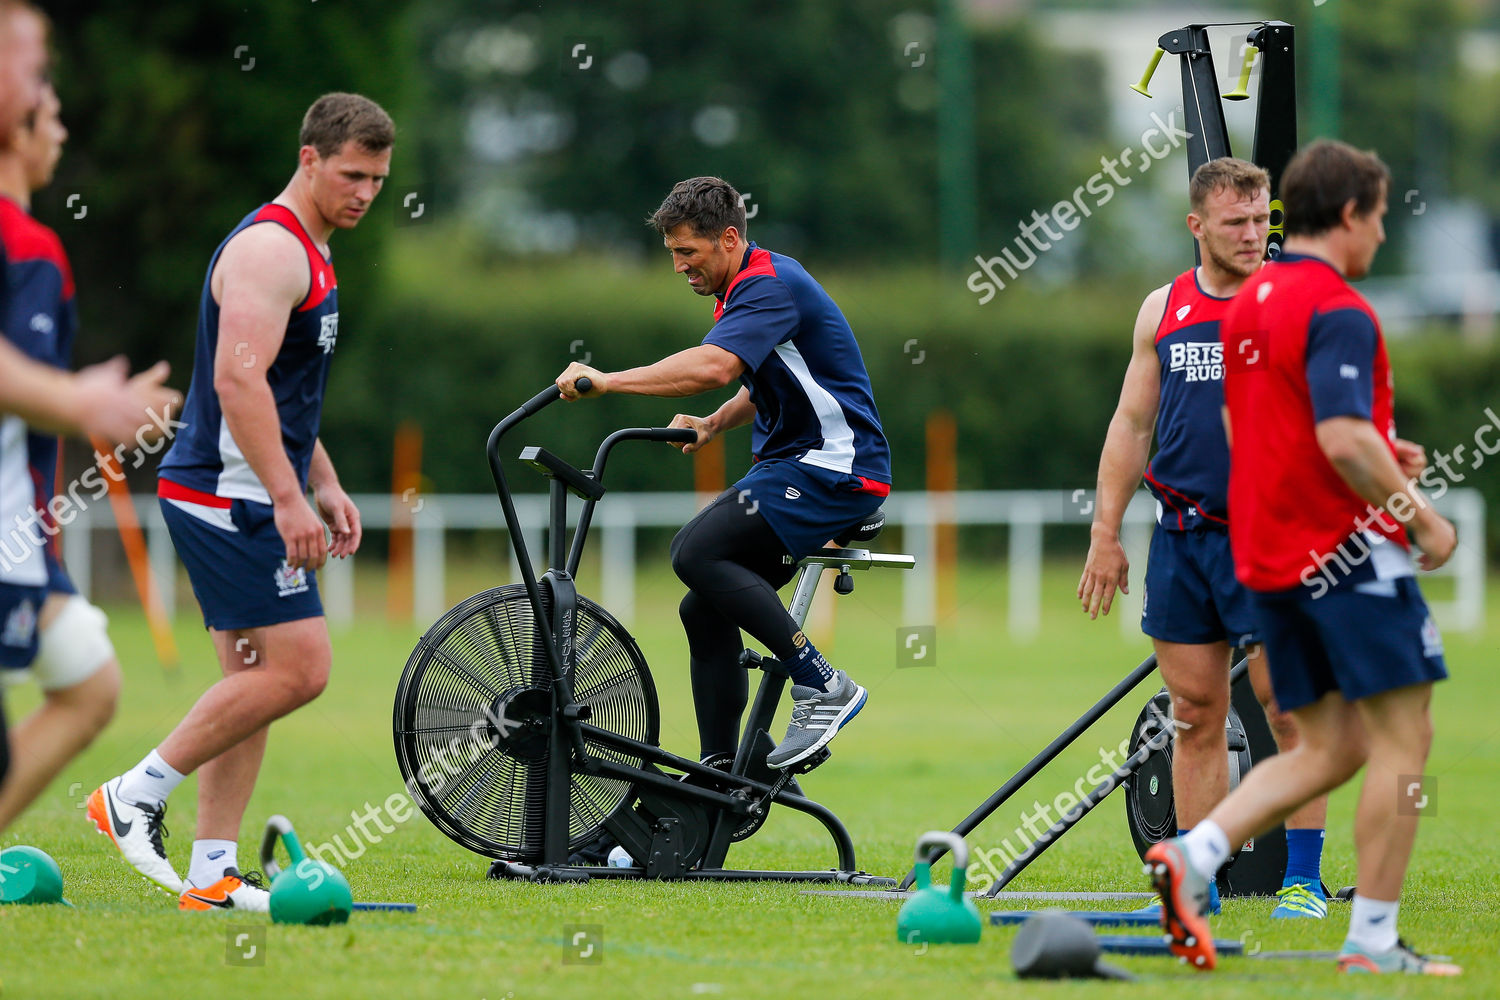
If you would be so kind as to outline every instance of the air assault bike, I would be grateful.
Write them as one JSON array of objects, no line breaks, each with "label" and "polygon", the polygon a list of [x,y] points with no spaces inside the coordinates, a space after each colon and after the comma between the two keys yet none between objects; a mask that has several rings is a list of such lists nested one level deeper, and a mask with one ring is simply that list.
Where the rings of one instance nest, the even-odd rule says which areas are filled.
[{"label": "air assault bike", "polygon": [[[523,582],[482,591],[448,611],[420,639],[403,670],[394,705],[394,742],[401,774],[421,810],[447,837],[492,861],[489,877],[582,882],[592,877],[816,882],[890,886],[896,882],[860,871],[850,834],[832,811],[803,795],[796,778],[829,759],[827,747],[799,765],[777,772],[764,762],[774,743],[768,732],[789,677],[781,662],[746,649],[739,667],[761,672],[760,682],[736,752],[699,762],[660,748],[657,692],[647,663],[631,634],[602,607],[576,591],[575,580],[595,507],[605,493],[604,470],[612,448],[624,441],[693,442],[691,429],[629,428],[612,432],[599,447],[591,469],[581,470],[541,447],[525,447],[519,457],[549,479],[548,569],[537,578],[498,449],[505,434],[561,397],[554,385],[539,393],[500,422],[488,437],[487,454]],[[760,830],[773,805],[807,814],[821,823],[835,845],[835,868],[791,871],[725,868],[729,847]],[[846,547],[873,539],[885,521],[880,512],[838,534],[836,545],[802,559],[788,611],[801,627],[824,570],[837,570],[836,592],[853,591],[852,571],[915,565],[915,558]],[[579,853],[612,838],[635,863],[622,867],[584,862]],[[570,546],[567,541],[568,493],[583,501]]]}]

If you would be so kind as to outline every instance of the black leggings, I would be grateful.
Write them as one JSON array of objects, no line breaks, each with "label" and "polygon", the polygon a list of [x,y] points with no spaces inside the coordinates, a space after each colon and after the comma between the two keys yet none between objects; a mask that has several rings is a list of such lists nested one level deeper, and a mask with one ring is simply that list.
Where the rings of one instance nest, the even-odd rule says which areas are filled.
[{"label": "black leggings", "polygon": [[748,673],[737,665],[743,648],[742,629],[787,663],[799,652],[792,640],[799,630],[776,592],[793,577],[797,567],[788,563],[788,552],[763,517],[730,488],[683,527],[673,539],[671,553],[674,571],[690,589],[678,608],[689,641],[691,679],[703,756],[736,750],[740,721],[748,700]]}]

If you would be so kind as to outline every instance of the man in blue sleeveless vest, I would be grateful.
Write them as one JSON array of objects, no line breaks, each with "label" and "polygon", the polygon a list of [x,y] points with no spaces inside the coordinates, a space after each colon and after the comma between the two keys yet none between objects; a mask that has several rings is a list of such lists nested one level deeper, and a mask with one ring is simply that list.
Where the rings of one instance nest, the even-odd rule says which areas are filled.
[{"label": "man in blue sleeveless vest", "polygon": [[742,629],[764,645],[789,669],[794,707],[786,737],[765,759],[774,768],[788,768],[816,754],[863,706],[868,694],[843,671],[834,669],[797,627],[777,596],[801,558],[876,511],[890,488],[889,452],[862,357],[849,325],[833,300],[797,261],[746,241],[746,211],[738,191],[718,177],[695,177],[676,184],[650,220],[695,294],[715,297],[715,323],[701,344],[641,368],[605,373],[575,362],[556,380],[564,399],[578,399],[576,380],[587,375],[593,382],[590,397],[612,392],[673,398],[720,389],[739,379],[739,392],[707,417],[678,414],[670,426],[696,429],[698,440],[682,449],[692,452],[720,433],[752,422],[750,471],[681,529],[672,544],[673,567],[690,591],[678,609],[689,639],[692,685],[704,760],[734,751],[749,681],[739,662]]},{"label": "man in blue sleeveless vest", "polygon": [[[326,243],[336,229],[353,229],[368,210],[388,172],[395,127],[380,106],[359,95],[334,93],[316,100],[304,117],[297,171],[281,195],[243,218],[211,258],[201,298],[194,370],[183,414],[187,424],[158,468],[161,510],[192,584],[224,673],[168,736],[131,770],[99,787],[88,800],[89,817],[143,876],[179,895],[181,910],[268,909],[268,893],[240,873],[235,856],[240,823],[263,757],[268,724],[319,696],[327,681],[332,655],[314,575],[328,557],[353,555],[361,539],[360,519],[317,436],[329,365],[338,334],[337,286]],[[168,861],[161,839],[165,800],[186,774],[199,772],[197,835],[185,884]]]},{"label": "man in blue sleeveless vest", "polygon": [[[1232,646],[1244,646],[1252,653],[1250,676],[1280,749],[1295,747],[1298,733],[1290,717],[1276,710],[1250,597],[1236,578],[1228,538],[1229,451],[1221,419],[1223,362],[1218,323],[1237,291],[1262,266],[1269,224],[1269,178],[1264,169],[1228,156],[1199,166],[1191,181],[1188,226],[1199,245],[1202,264],[1147,295],[1135,323],[1132,355],[1101,457],[1091,544],[1077,593],[1090,617],[1109,612],[1116,588],[1128,593],[1128,562],[1118,536],[1125,509],[1143,477],[1157,500],[1158,515],[1146,571],[1142,628],[1151,637],[1177,725],[1173,750],[1173,797],[1179,829],[1189,830],[1228,793],[1228,752],[1224,727],[1230,700],[1228,673]],[[1327,797],[1310,802],[1287,819],[1288,866],[1275,917],[1323,918],[1328,911],[1319,876]],[[1147,465],[1154,430],[1158,449]],[[1219,909],[1216,888],[1211,907]]]}]

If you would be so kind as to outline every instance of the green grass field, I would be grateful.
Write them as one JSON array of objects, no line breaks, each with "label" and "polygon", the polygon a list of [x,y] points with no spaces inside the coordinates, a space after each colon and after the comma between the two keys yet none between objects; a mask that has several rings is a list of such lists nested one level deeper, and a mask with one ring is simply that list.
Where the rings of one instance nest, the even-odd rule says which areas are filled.
[{"label": "green grass field", "polygon": [[[446,840],[419,813],[344,867],[357,899],[414,901],[417,914],[358,914],[342,928],[286,927],[261,918],[179,914],[174,901],[133,875],[83,817],[84,796],[154,746],[217,672],[208,642],[191,611],[178,618],[177,635],[184,654],[180,677],[161,674],[140,614],[114,607],[112,629],[128,678],[118,719],[2,840],[39,845],[58,858],[74,907],[10,907],[0,910],[2,995],[111,998],[199,996],[524,998],[566,996],[880,997],[921,995],[1001,996],[1018,990],[1008,962],[1013,929],[986,928],[980,945],[919,948],[896,943],[894,902],[808,896],[780,884],[508,884],[484,880],[486,862]],[[1043,631],[1033,642],[1010,641],[1003,630],[1004,585],[998,570],[965,571],[962,607],[939,626],[935,666],[896,668],[899,582],[894,571],[861,577],[855,595],[838,600],[835,636],[819,642],[869,688],[872,701],[803,786],[843,817],[870,872],[904,873],[919,832],[953,825],[1148,652],[1144,639],[1123,640],[1114,622],[1088,623],[1071,600],[1077,569],[1059,564],[1048,571]],[[1493,669],[1500,601],[1491,601],[1489,634],[1446,637],[1451,673],[1436,697],[1437,736],[1429,769],[1438,786],[1419,839],[1401,915],[1402,934],[1425,950],[1450,954],[1468,969],[1463,979],[1373,983],[1340,978],[1330,964],[1225,958],[1211,980],[1163,959],[1118,959],[1148,983],[1209,990],[1212,996],[1500,996],[1494,831],[1500,819],[1494,775],[1500,764],[1500,681]],[[336,633],[334,679],[320,700],[274,727],[268,757],[241,836],[241,860],[254,857],[265,817],[284,812],[309,843],[343,834],[352,816],[402,790],[390,736],[391,701],[400,671],[420,628],[392,624],[371,601],[358,628]],[[1011,885],[1013,889],[1136,891],[1144,886],[1117,794]],[[663,744],[686,754],[696,751],[674,583],[659,571],[641,578],[637,634],[662,692]],[[974,849],[999,845],[1035,799],[1050,800],[1125,737],[1148,692],[1144,686],[969,839]],[[1227,900],[1215,933],[1271,948],[1337,949],[1348,923],[1345,903],[1321,923],[1270,921],[1267,900]],[[762,832],[730,853],[731,865],[823,868],[834,864],[833,849],[811,819],[774,814]],[[1324,877],[1334,887],[1353,882],[1352,789],[1334,795]],[[169,851],[185,872],[192,836],[194,791],[186,786],[171,801]],[[1141,985],[1076,983],[1029,987],[1048,997],[1140,995]],[[237,934],[264,930],[256,965],[230,965]],[[566,942],[574,926],[594,928],[595,952],[582,964]],[[36,704],[25,688],[7,698],[12,720]]]}]

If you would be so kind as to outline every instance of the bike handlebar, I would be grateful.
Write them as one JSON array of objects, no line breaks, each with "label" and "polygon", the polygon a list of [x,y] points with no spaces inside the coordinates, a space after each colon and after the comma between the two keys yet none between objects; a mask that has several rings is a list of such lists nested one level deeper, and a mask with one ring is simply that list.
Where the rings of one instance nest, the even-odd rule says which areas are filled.
[{"label": "bike handlebar", "polygon": [[691,428],[649,428],[645,434],[640,435],[640,439],[676,443],[690,444],[697,442],[697,432]]},{"label": "bike handlebar", "polygon": [[[555,384],[549,386],[528,400],[501,421],[492,432],[491,441],[495,442],[519,422],[534,415],[561,397],[561,392]],[[592,390],[592,381],[587,377],[581,377],[574,382],[579,392],[585,394]]]},{"label": "bike handlebar", "polygon": [[[498,491],[504,496],[506,492],[504,472],[500,464],[499,445],[500,439],[520,422],[534,415],[562,397],[559,389],[554,383],[528,400],[498,423],[493,429],[487,443],[487,453]],[[601,445],[595,464],[595,476],[602,475],[603,461],[611,447],[620,440],[631,439],[687,444],[697,442],[697,432],[691,428],[631,428],[613,433]],[[576,379],[575,386],[582,395],[593,389],[592,380],[586,376]]]}]

